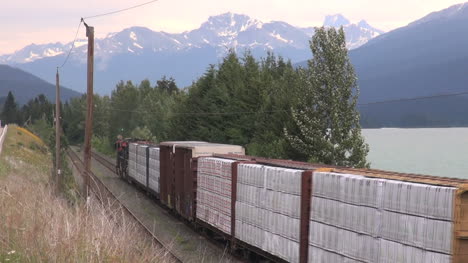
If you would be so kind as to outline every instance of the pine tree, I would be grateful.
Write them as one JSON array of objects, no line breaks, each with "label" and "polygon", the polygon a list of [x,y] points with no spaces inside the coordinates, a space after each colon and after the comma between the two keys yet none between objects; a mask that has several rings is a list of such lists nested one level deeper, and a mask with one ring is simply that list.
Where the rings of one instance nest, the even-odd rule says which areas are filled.
[{"label": "pine tree", "polygon": [[18,106],[13,95],[11,91],[8,92],[7,98],[4,105],[3,110],[1,114],[2,123],[8,124],[13,123],[18,123],[20,122],[19,117],[19,113]]},{"label": "pine tree", "polygon": [[308,68],[300,70],[301,92],[302,97],[298,106],[292,109],[293,118],[297,126],[297,132],[285,129],[286,135],[292,146],[307,156],[310,161],[342,166],[367,167],[366,156],[368,152],[368,146],[361,135],[361,128],[359,122],[360,116],[356,108],[357,99],[359,93],[356,76],[352,65],[348,57],[343,29],[325,28],[317,28],[310,42],[310,47],[314,57],[308,61]]},{"label": "pine tree", "polygon": [[292,117],[290,112],[284,111],[284,109],[290,109],[294,104],[296,94],[298,94],[297,87],[297,73],[290,61],[286,61],[281,57],[276,57],[273,53],[269,52],[266,58],[262,59],[260,66],[260,78],[258,91],[261,97],[257,99],[260,113],[255,116],[255,120],[248,124],[255,126],[254,135],[250,143],[247,147],[248,154],[253,155],[274,158],[301,159],[291,151],[291,148],[283,133],[283,128],[293,125]]},{"label": "pine tree", "polygon": [[164,77],[163,75],[162,79],[157,81],[157,84],[155,88],[159,89],[160,91],[164,91],[172,95],[174,93],[178,93],[179,91],[179,90],[175,82],[175,79],[171,77],[168,80],[165,75]]},{"label": "pine tree", "polygon": [[130,80],[125,83],[121,80],[117,85],[115,90],[111,93],[110,104],[109,128],[110,130],[108,134],[113,141],[119,134],[125,137],[130,136],[130,132],[141,124],[141,114],[138,110],[139,105],[141,105],[139,90]]}]

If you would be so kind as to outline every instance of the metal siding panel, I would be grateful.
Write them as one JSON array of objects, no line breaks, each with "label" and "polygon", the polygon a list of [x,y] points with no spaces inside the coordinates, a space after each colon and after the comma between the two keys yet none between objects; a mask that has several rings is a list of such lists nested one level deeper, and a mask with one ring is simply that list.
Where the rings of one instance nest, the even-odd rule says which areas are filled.
[{"label": "metal siding panel", "polygon": [[150,151],[149,156],[149,178],[148,185],[149,189],[155,193],[158,198],[159,198],[160,194],[160,149],[157,147],[151,147],[149,151]]},{"label": "metal siding panel", "polygon": [[175,170],[175,156],[171,148],[169,149],[168,162],[167,185],[168,206],[173,209],[175,209]]},{"label": "metal siding panel", "polygon": [[174,175],[174,192],[175,200],[174,198],[175,209],[179,214],[185,217],[183,212],[184,210],[184,178],[186,162],[185,157],[186,153],[185,149],[181,148],[175,148],[175,155],[174,160],[175,158]]},{"label": "metal siding panel", "polygon": [[[235,232],[233,233],[239,240],[261,249],[269,253],[286,261],[293,262],[299,262],[300,247],[301,233],[301,226],[308,224],[308,215],[304,216],[305,224],[301,222],[301,190],[303,170],[299,170],[260,165],[256,164],[239,164],[237,174],[237,190],[235,208]],[[310,189],[310,186],[306,185],[304,186]],[[302,234],[307,236],[308,232]]]},{"label": "metal siding panel", "polygon": [[161,170],[160,177],[160,199],[163,204],[170,207],[169,200],[169,189],[168,191],[169,182],[173,176],[169,175],[172,173],[172,165],[170,156],[171,152],[171,147],[164,146],[160,146],[160,166]]},{"label": "metal siding panel", "polygon": [[300,228],[300,233],[299,256],[299,262],[304,263],[308,262],[309,250],[308,252],[309,246],[309,226],[311,205],[312,177],[313,171],[305,171],[302,173],[301,184],[301,205]]},{"label": "metal siding panel", "polygon": [[196,200],[197,212],[196,216],[198,220],[203,221],[213,226],[217,229],[231,236],[232,220],[232,203],[231,201],[232,195],[231,191],[232,187],[232,166],[233,160],[205,157],[197,159],[197,176],[196,181],[197,190]]},{"label": "metal siding panel", "polygon": [[191,158],[190,161],[189,166],[186,172],[187,172],[188,178],[187,177],[185,181],[186,183],[185,191],[186,211],[187,219],[191,220],[195,220],[196,208],[196,202],[197,180],[197,169],[198,159],[196,158]]}]

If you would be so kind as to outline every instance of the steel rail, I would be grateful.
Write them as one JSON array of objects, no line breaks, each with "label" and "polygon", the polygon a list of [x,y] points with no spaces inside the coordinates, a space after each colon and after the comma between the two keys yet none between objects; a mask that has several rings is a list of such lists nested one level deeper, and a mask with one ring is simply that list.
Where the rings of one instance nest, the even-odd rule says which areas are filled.
[{"label": "steel rail", "polygon": [[[97,161],[105,167],[107,168],[114,173],[115,176],[120,178],[120,176],[116,174],[116,170],[115,166],[112,162],[105,158],[99,153],[92,151],[91,152],[91,156]],[[213,239],[206,235],[202,233],[198,233],[202,236],[206,238],[212,244],[216,246],[221,249],[226,249],[226,247],[220,244]],[[233,258],[234,258],[241,262],[245,262],[245,259],[244,259],[239,255],[235,253],[230,253]],[[182,220],[183,223],[188,226],[193,228],[194,227],[187,222],[187,221]],[[158,205],[164,209],[168,209],[160,204]],[[176,219],[180,220],[180,218],[173,218]]]},{"label": "steel rail", "polygon": [[[108,203],[121,207],[125,213],[131,216],[138,224],[150,237],[154,241],[164,249],[166,250],[165,256],[170,255],[175,262],[184,262],[178,257],[157,237],[139,220],[137,216],[133,213],[122,203],[120,201],[107,187],[98,177],[91,172],[90,175],[91,183],[90,188],[95,194],[102,204],[106,204],[103,194],[107,196]],[[73,150],[69,149],[67,153],[74,165],[82,176],[84,172],[84,165],[82,161],[79,157]],[[93,157],[97,155],[93,153]],[[111,198],[112,202],[109,202]],[[110,169],[107,165],[106,167]],[[101,156],[101,160],[103,159]]]}]

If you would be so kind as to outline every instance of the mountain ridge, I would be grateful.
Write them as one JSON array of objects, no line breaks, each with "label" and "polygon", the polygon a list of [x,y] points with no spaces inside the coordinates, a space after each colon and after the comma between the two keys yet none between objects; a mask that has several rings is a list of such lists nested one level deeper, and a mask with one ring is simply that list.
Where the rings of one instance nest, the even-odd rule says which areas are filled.
[{"label": "mountain ridge", "polygon": [[[431,13],[405,26],[374,38],[364,45],[348,53],[356,70],[360,91],[360,103],[366,103],[376,101],[428,96],[465,92],[468,79],[466,72],[468,68],[468,51],[463,47],[468,45],[468,36],[463,32],[468,32],[468,3],[451,6],[442,10]],[[452,96],[415,101],[394,103],[360,107],[363,118],[371,125],[405,127],[411,126],[424,127],[468,126],[468,96]]]},{"label": "mountain ridge", "polygon": [[[126,28],[118,32],[108,33],[105,38],[96,39],[96,56],[105,58],[117,53],[119,54],[127,52],[141,54],[142,49],[149,49],[155,52],[167,51],[172,52],[194,48],[199,48],[207,45],[217,48],[217,53],[220,58],[225,52],[224,47],[242,49],[260,46],[266,49],[273,49],[290,45],[300,49],[308,48],[308,40],[313,33],[313,27],[296,27],[282,21],[263,22],[245,15],[228,12],[215,16],[211,16],[198,28],[180,33],[169,33],[162,31],[156,31],[143,27],[134,27]],[[47,57],[64,56],[71,47],[71,43],[31,44],[13,53],[0,56],[0,63],[17,64],[29,63]],[[353,27],[348,34],[359,35],[359,30],[365,31],[362,37],[366,41],[348,42],[349,48],[355,48],[364,43],[372,37],[383,32],[365,24],[352,23],[341,15],[343,28]],[[85,53],[86,45],[86,40],[78,39],[74,44],[75,51],[71,59],[83,63],[77,55]],[[371,35],[367,34],[369,30],[373,31]],[[349,39],[356,39],[361,36],[356,36]]]},{"label": "mountain ridge", "polygon": [[[55,102],[55,86],[35,76],[20,69],[6,65],[0,64],[0,98],[6,96],[10,90],[13,94],[18,104],[23,105],[38,95],[43,94],[52,102]],[[70,98],[80,96],[81,94],[65,87],[61,87],[61,100],[64,102],[69,100]]]},{"label": "mountain ridge", "polygon": [[[228,12],[220,15],[210,17],[196,29],[174,34],[160,31],[154,31],[145,27],[130,27],[117,32],[107,34],[104,38],[95,40],[95,92],[108,95],[120,80],[130,80],[138,82],[146,78],[153,82],[165,75],[174,77],[179,87],[187,86],[203,74],[209,64],[217,64],[231,48],[239,53],[250,51],[256,58],[265,57],[268,51],[272,51],[277,55],[295,62],[310,56],[309,40],[314,33],[314,27],[296,27],[282,21],[263,22],[245,15]],[[48,81],[54,83],[55,75],[50,71],[62,63],[72,43],[55,43],[51,45],[30,45],[12,54],[0,56],[0,63],[5,63],[20,68]],[[78,39],[74,44],[74,48],[66,67],[61,70],[63,85],[81,92],[86,91],[86,40]],[[350,23],[343,27],[349,39],[348,48],[354,48],[361,45],[382,32],[362,22],[362,28],[356,23]]]}]

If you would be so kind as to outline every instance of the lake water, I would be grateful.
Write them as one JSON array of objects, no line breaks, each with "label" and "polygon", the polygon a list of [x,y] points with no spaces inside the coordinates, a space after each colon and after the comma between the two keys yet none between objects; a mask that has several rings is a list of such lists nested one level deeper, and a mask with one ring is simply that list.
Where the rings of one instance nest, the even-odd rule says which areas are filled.
[{"label": "lake water", "polygon": [[454,177],[468,179],[468,128],[432,128],[410,129],[384,128],[382,129],[363,129],[362,132],[370,148],[368,159],[371,163],[371,168],[400,172],[425,174],[448,177]]}]

